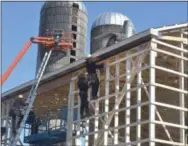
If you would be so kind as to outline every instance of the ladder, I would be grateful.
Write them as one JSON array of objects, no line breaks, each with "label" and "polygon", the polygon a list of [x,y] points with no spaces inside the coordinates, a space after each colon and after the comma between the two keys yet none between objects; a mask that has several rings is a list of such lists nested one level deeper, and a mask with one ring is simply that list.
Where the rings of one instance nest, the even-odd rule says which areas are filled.
[{"label": "ladder", "polygon": [[36,76],[35,81],[31,89],[28,97],[26,101],[27,104],[28,102],[28,104],[23,114],[24,116],[20,124],[20,126],[18,130],[17,128],[16,134],[12,139],[10,145],[11,146],[16,146],[17,143],[20,137],[20,135],[24,127],[26,121],[28,117],[30,111],[34,102],[36,97],[36,93],[40,82],[41,80],[46,67],[52,52],[52,50],[50,50],[46,52],[44,56],[40,67]]}]

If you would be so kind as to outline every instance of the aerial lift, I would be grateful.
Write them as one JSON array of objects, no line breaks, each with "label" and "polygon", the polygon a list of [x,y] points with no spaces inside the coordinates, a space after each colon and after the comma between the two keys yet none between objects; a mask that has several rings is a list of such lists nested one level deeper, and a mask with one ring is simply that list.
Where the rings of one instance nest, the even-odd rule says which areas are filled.
[{"label": "aerial lift", "polygon": [[1,81],[1,85],[3,85],[3,84],[10,75],[11,73],[27,51],[31,45],[33,43],[42,45],[46,48],[46,52],[44,56],[41,64],[37,74],[35,80],[34,84],[33,84],[28,97],[26,101],[27,104],[28,102],[28,106],[25,109],[24,113],[23,114],[24,116],[21,123],[20,124],[19,129],[17,129],[16,134],[14,137],[12,137],[10,144],[10,146],[16,146],[17,142],[18,141],[23,128],[28,117],[30,111],[35,100],[36,96],[36,92],[44,72],[50,57],[53,50],[62,50],[60,51],[70,50],[73,48],[72,41],[72,37],[71,33],[64,33],[63,30],[55,30],[51,32],[48,29],[45,35],[46,36],[41,36],[31,37],[30,39],[21,50],[15,58],[9,67],[6,71],[2,76]]},{"label": "aerial lift", "polygon": [[31,37],[30,39],[24,46],[20,51],[11,64],[6,71],[2,76],[1,81],[1,85],[3,85],[3,84],[10,75],[11,73],[14,69],[18,63],[22,58],[25,54],[31,45],[32,43],[39,44],[43,45],[49,52],[52,50],[68,50],[72,49],[72,41],[70,41],[72,36],[71,35],[70,33],[64,33],[62,32],[60,35],[60,31],[62,31],[63,30],[54,30],[54,32],[48,32],[44,35],[46,36],[41,36]]}]

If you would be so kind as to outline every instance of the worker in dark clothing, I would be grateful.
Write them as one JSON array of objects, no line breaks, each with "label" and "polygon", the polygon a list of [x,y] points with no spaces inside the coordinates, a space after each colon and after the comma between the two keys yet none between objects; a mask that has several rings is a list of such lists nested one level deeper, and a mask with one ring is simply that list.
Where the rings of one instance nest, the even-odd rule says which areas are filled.
[{"label": "worker in dark clothing", "polygon": [[81,118],[84,118],[84,110],[85,112],[88,117],[89,113],[88,101],[87,97],[88,99],[88,89],[89,87],[88,82],[84,74],[80,74],[78,77],[78,81],[77,83],[79,90],[79,94],[81,102],[80,112],[81,116]]},{"label": "worker in dark clothing", "polygon": [[[23,118],[22,110],[24,110],[24,107],[28,105],[28,103],[25,103],[24,98],[23,100],[23,95],[19,95],[18,97],[19,98],[15,100],[9,112],[9,115],[12,119],[12,134],[14,135],[16,134],[16,130],[18,129]],[[16,122],[17,117],[19,119],[17,123]]]},{"label": "worker in dark clothing", "polygon": [[5,135],[6,131],[7,131],[5,127],[1,127],[1,137]]},{"label": "worker in dark clothing", "polygon": [[37,134],[38,132],[39,126],[41,123],[40,119],[36,114],[33,109],[30,111],[27,121],[26,122],[26,123],[31,125],[31,136],[33,134]]},{"label": "worker in dark clothing", "polygon": [[88,80],[91,85],[92,89],[92,99],[94,99],[94,100],[98,98],[97,94],[98,92],[99,85],[99,81],[96,70],[99,69],[101,70],[99,71],[103,71],[104,67],[104,64],[96,64],[97,58],[91,57],[90,58],[90,54],[86,60],[86,69],[88,73]]}]

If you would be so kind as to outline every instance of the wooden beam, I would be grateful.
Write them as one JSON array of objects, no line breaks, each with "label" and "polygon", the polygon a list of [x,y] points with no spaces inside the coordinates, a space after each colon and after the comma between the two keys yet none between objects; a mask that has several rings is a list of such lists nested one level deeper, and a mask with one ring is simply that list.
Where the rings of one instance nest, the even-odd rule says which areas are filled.
[{"label": "wooden beam", "polygon": [[[119,91],[119,86],[120,82],[119,84],[120,80],[119,82],[120,67],[120,62],[118,62],[115,66],[115,73],[117,77],[115,81],[115,91],[116,95],[115,97],[115,101],[116,103],[119,97],[118,95]],[[114,145],[115,145],[119,143],[119,137],[118,139],[119,134],[118,133],[118,129],[114,130]],[[117,111],[115,114],[114,123],[114,127],[117,127],[119,124],[119,115]],[[119,60],[120,59],[119,56],[116,56],[116,60]],[[119,108],[119,106],[116,106],[115,109],[118,110]]]},{"label": "wooden beam", "polygon": [[[185,94],[183,93],[179,93],[179,98],[180,104],[178,105],[182,108],[185,108]],[[185,80],[184,76],[179,76],[179,89],[184,90],[185,88]],[[185,129],[180,129],[180,142],[185,144],[186,146],[185,139]],[[180,111],[180,124],[183,126],[185,126],[185,113],[184,111]],[[180,60],[179,63],[179,72],[182,74],[184,74],[184,60]],[[181,41],[180,46],[183,50],[184,48],[184,46],[182,42]],[[183,34],[181,32],[180,36],[182,40],[183,38]],[[184,52],[181,52],[181,57],[184,57]],[[187,41],[188,43],[188,38]]]},{"label": "wooden beam", "polygon": [[[109,64],[108,66],[109,62],[106,62],[106,73],[105,88],[105,96],[109,96],[109,86],[110,72],[110,68]],[[106,132],[108,131],[104,132],[104,145],[108,145],[108,132]],[[105,112],[108,112],[109,110],[109,99],[107,99],[109,98],[105,99]],[[105,122],[104,125],[104,129],[108,129],[108,128],[109,124],[108,126]],[[108,114],[106,114],[105,119],[106,121],[108,118]]]},{"label": "wooden beam", "polygon": [[[116,106],[120,104],[123,98],[127,92],[126,89],[126,84],[125,84],[121,92],[122,93],[115,105]],[[136,66],[134,66],[131,72],[131,76],[127,83],[131,83],[133,80],[136,74],[136,70],[137,70]],[[110,113],[108,120],[107,119],[106,123],[108,126],[110,124],[115,112],[115,110],[114,108],[111,114]],[[149,53],[145,53],[141,55],[140,56],[138,60],[139,63],[143,62],[143,61],[147,55]],[[103,139],[104,138],[100,138],[102,137],[102,132],[100,132],[99,135],[100,139],[98,139],[98,146],[99,146],[103,143],[101,143]]]},{"label": "wooden beam", "polygon": [[[141,96],[142,90],[141,89],[143,88],[138,88],[137,93],[137,105],[140,105],[142,102],[142,98],[141,100],[142,94]],[[136,131],[137,135],[136,133],[136,139],[137,141],[141,140],[141,125],[137,125],[137,129]],[[137,87],[139,87],[142,83],[142,79],[141,81],[142,75],[142,71],[139,71],[137,77]],[[140,122],[141,122],[141,106],[138,106],[137,109],[137,121]],[[138,64],[140,65],[137,67],[141,68],[142,66],[142,64]],[[141,146],[140,142],[139,144],[138,142],[137,146]]]},{"label": "wooden beam", "polygon": [[68,109],[68,114],[67,129],[67,135],[66,140],[67,146],[72,146],[73,144],[71,137],[72,137],[73,131],[73,124],[74,112],[73,114],[74,110],[73,108],[74,104],[74,95],[71,93],[73,92],[75,87],[74,86],[74,81],[71,81],[70,83],[69,94]]},{"label": "wooden beam", "polygon": [[162,40],[170,41],[181,42],[185,44],[188,44],[188,39],[186,38],[181,37],[167,36],[160,36],[159,39]]},{"label": "wooden beam", "polygon": [[[129,82],[131,75],[131,64],[132,58],[130,58],[126,60],[126,73],[127,75],[125,79],[126,79],[126,87],[125,91],[128,91],[130,92],[127,92],[125,95],[125,103],[126,107],[130,107],[131,103],[131,93],[129,90],[130,90],[131,86],[131,83]],[[125,143],[129,143],[130,141],[130,127],[126,127],[125,130]],[[128,110],[125,110],[125,121],[126,125],[129,125],[130,123],[130,109],[126,109]],[[136,66],[135,67],[137,71],[137,67],[136,63],[137,63],[135,60],[135,64],[133,62],[133,67]],[[129,52],[128,54],[127,52],[126,57],[130,56]]]}]

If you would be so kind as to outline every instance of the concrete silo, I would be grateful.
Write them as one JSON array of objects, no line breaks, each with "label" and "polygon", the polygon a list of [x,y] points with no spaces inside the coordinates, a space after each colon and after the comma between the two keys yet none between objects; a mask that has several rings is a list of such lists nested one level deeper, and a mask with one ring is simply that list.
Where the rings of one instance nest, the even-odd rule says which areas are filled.
[{"label": "concrete silo", "polygon": [[131,36],[135,33],[134,27],[130,19],[126,16],[120,13],[114,12],[105,12],[98,16],[92,25],[91,36],[91,53],[93,53],[99,50],[107,47],[114,44],[115,43]]},{"label": "concrete silo", "polygon": [[[73,39],[73,50],[65,52],[63,51],[53,51],[47,66],[45,73],[53,72],[54,71],[81,58],[86,55],[85,54],[86,42],[87,28],[88,18],[87,14],[87,10],[85,6],[82,2],[64,1],[49,1],[45,2],[41,9],[40,15],[40,19],[39,36],[41,36],[45,34],[47,30],[53,31],[54,30],[64,30],[64,32],[70,32],[74,35],[72,35]],[[46,50],[43,46],[39,46],[37,58],[37,70],[38,70]]]}]

